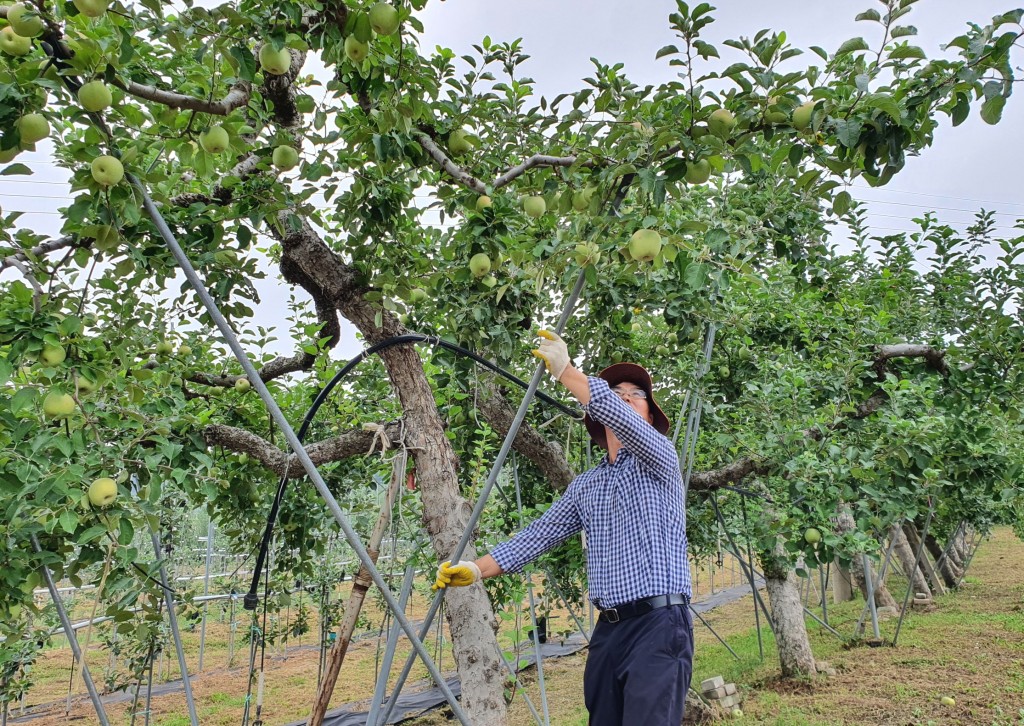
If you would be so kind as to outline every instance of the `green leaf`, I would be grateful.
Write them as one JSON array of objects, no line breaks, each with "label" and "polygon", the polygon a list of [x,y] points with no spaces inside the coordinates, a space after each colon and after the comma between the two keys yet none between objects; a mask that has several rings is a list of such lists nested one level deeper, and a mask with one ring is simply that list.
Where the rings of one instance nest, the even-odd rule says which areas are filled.
[{"label": "green leaf", "polygon": [[372,39],[373,35],[368,15],[367,13],[358,12],[354,27],[354,35],[361,43],[367,43]]},{"label": "green leaf", "polygon": [[855,119],[837,119],[835,122],[836,136],[840,143],[848,148],[852,148],[856,146],[860,137],[861,125],[859,121]]},{"label": "green leaf", "polygon": [[254,81],[257,65],[256,60],[251,51],[247,46],[241,45],[236,45],[229,49],[229,55],[238,63],[238,76],[242,79],[250,82]]},{"label": "green leaf", "polygon": [[980,114],[983,121],[991,125],[997,124],[1000,120],[1006,100],[1005,96],[996,96],[986,100],[982,105]]},{"label": "green leaf", "polygon": [[888,56],[890,60],[909,59],[925,59],[926,55],[920,47],[908,45],[900,45],[890,50]]},{"label": "green leaf", "polygon": [[855,21],[871,21],[880,22],[881,17],[878,11],[874,9],[869,9],[859,14],[855,17]]},{"label": "green leaf", "polygon": [[862,37],[857,37],[848,40],[842,44],[836,52],[836,56],[858,51],[862,51],[870,49],[867,43]]},{"label": "green leaf", "polygon": [[70,534],[74,532],[77,527],[79,519],[76,513],[70,510],[66,510],[59,516],[59,523],[64,531]]},{"label": "green leaf", "polygon": [[677,47],[674,45],[666,45],[659,50],[656,54],[655,59],[659,59],[667,55],[677,54],[679,52]]},{"label": "green leaf", "polygon": [[917,35],[918,31],[915,26],[908,25],[906,26],[896,26],[890,29],[890,34],[893,39],[901,37]]},{"label": "green leaf", "polygon": [[16,413],[31,406],[37,396],[37,390],[33,387],[26,387],[17,391],[11,399],[11,412]]},{"label": "green leaf", "polygon": [[1,171],[0,172],[0,176],[23,175],[32,175],[33,171],[29,167],[22,163],[16,163],[8,166]]},{"label": "green leaf", "polygon": [[884,112],[888,115],[895,121],[899,122],[901,118],[901,112],[898,103],[893,97],[886,94],[870,94],[863,99],[863,103],[869,107],[876,108]]},{"label": "green leaf", "polygon": [[843,191],[835,196],[832,207],[833,213],[839,216],[846,214],[849,210],[852,202],[852,198],[849,192]]}]

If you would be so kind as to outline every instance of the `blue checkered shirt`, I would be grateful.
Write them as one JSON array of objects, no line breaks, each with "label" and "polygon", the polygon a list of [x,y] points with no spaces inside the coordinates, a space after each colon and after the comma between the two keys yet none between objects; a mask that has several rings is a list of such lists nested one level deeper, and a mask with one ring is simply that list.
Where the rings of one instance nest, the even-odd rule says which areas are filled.
[{"label": "blue checkered shirt", "polygon": [[614,393],[603,379],[592,377],[588,380],[591,398],[585,408],[590,417],[613,430],[623,446],[612,464],[606,455],[598,466],[577,476],[563,495],[539,518],[510,540],[495,547],[491,554],[504,572],[514,572],[582,529],[587,535],[587,562],[590,600],[603,609],[651,596],[676,593],[692,594],[687,552],[685,505],[678,456],[671,443]]}]

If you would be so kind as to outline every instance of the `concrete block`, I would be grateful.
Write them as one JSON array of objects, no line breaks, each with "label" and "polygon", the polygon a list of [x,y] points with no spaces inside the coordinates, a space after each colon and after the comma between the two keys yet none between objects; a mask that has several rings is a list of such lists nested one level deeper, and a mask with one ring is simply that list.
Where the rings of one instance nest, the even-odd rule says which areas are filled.
[{"label": "concrete block", "polygon": [[726,683],[724,689],[725,687],[725,695],[734,695],[737,691],[736,685],[732,683]]},{"label": "concrete block", "polygon": [[738,693],[726,697],[717,701],[717,704],[723,708],[729,709],[739,705],[742,701],[741,697]]},{"label": "concrete block", "polygon": [[717,688],[706,690],[703,692],[705,697],[713,700],[725,698],[728,694],[726,687],[724,685]]},{"label": "concrete block", "polygon": [[701,684],[701,691],[704,692],[725,686],[724,678],[721,676],[716,676],[705,680]]}]

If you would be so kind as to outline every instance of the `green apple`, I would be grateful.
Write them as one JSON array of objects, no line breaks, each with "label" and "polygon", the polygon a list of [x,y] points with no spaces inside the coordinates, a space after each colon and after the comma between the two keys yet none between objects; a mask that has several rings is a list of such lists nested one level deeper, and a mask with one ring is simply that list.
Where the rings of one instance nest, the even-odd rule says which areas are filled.
[{"label": "green apple", "polygon": [[711,165],[707,159],[701,159],[687,164],[684,177],[688,184],[701,184],[707,182],[711,174]]},{"label": "green apple", "polygon": [[22,56],[27,54],[31,51],[32,45],[31,39],[17,34],[11,26],[5,26],[0,31],[0,51],[12,56]]},{"label": "green apple", "polygon": [[628,246],[629,253],[632,259],[636,261],[647,262],[653,261],[657,256],[661,249],[662,245],[662,240],[660,235],[657,231],[649,229],[639,229],[631,237]]},{"label": "green apple", "polygon": [[179,347],[178,352],[179,357],[188,357],[192,355],[193,351],[192,347],[187,344],[184,344]]},{"label": "green apple", "polygon": [[592,189],[587,188],[587,189],[578,190],[573,193],[572,202],[572,206],[575,211],[580,212],[587,210],[589,207],[591,198],[593,193]]},{"label": "green apple", "polygon": [[744,714],[743,713],[742,709],[738,708],[736,708],[730,713],[732,713],[732,717],[736,719],[742,718]]},{"label": "green apple", "polygon": [[45,344],[39,358],[40,361],[47,366],[51,367],[56,366],[63,362],[66,358],[66,350],[61,346],[57,346]]},{"label": "green apple", "polygon": [[468,153],[473,150],[473,144],[466,131],[459,129],[452,132],[449,137],[448,145],[450,152],[454,155],[460,155]]},{"label": "green apple", "polygon": [[956,705],[955,699],[951,697],[947,696],[942,696],[940,701],[943,705],[951,707]]},{"label": "green apple", "polygon": [[765,120],[771,124],[783,124],[789,122],[789,115],[779,104],[780,99],[774,96],[769,99],[765,114]]},{"label": "green apple", "polygon": [[263,71],[272,75],[282,75],[288,72],[291,64],[291,55],[286,47],[279,50],[275,50],[272,44],[266,43],[261,48],[259,52],[259,59],[260,65]]},{"label": "green apple", "polygon": [[157,342],[155,349],[156,355],[163,357],[169,356],[173,351],[173,345],[168,341],[162,340]]},{"label": "green apple", "polygon": [[230,141],[228,133],[221,125],[214,125],[200,135],[200,146],[207,152],[213,154],[219,154],[225,151],[229,146]]},{"label": "green apple", "polygon": [[428,299],[428,293],[423,289],[418,287],[411,290],[409,296],[410,302],[416,304],[424,302]]},{"label": "green apple", "polygon": [[26,38],[32,38],[40,35],[45,26],[36,9],[25,2],[18,2],[9,6],[7,12],[7,20],[16,34]]},{"label": "green apple", "polygon": [[86,111],[93,112],[98,112],[103,110],[110,106],[112,102],[112,96],[111,92],[104,82],[100,80],[93,80],[82,85],[77,93],[77,97],[80,104]]},{"label": "green apple", "polygon": [[484,286],[488,288],[492,288],[497,285],[498,281],[496,277],[492,275],[487,275],[486,277],[482,278],[481,282]]},{"label": "green apple", "polygon": [[75,380],[77,393],[81,396],[90,394],[96,390],[97,386],[96,382],[78,375]]},{"label": "green apple", "polygon": [[275,147],[272,157],[273,166],[282,171],[287,171],[292,169],[297,165],[299,157],[297,150],[291,145],[283,144]]},{"label": "green apple", "polygon": [[235,380],[234,387],[236,391],[244,392],[249,390],[251,388],[251,384],[248,378],[242,377]]},{"label": "green apple", "polygon": [[362,62],[367,56],[369,52],[369,47],[368,43],[361,42],[353,33],[345,39],[344,48],[346,56],[354,63]]},{"label": "green apple", "polygon": [[489,257],[486,253],[481,252],[472,256],[469,263],[469,267],[473,275],[478,278],[485,276],[491,271],[491,261]]},{"label": "green apple", "polygon": [[77,10],[84,16],[92,18],[96,18],[102,16],[107,10],[107,0],[72,0],[73,3]]},{"label": "green apple", "polygon": [[478,212],[483,210],[492,206],[492,199],[487,195],[480,195],[476,200],[475,204],[475,208]]},{"label": "green apple", "polygon": [[122,163],[115,157],[108,155],[103,155],[98,157],[92,162],[91,169],[92,175],[95,181],[102,186],[107,187],[118,184],[124,178],[124,169]]},{"label": "green apple", "polygon": [[524,199],[523,205],[525,213],[532,218],[540,218],[546,211],[546,204],[545,199],[541,196],[530,196]]},{"label": "green apple", "polygon": [[385,2],[378,2],[369,11],[369,19],[370,25],[374,32],[380,35],[391,35],[399,28],[399,15],[397,9],[391,5]]},{"label": "green apple", "polygon": [[733,114],[726,109],[719,108],[712,112],[708,120],[708,127],[710,132],[721,138],[725,139],[729,136],[736,125],[736,120]]},{"label": "green apple", "polygon": [[117,497],[117,485],[114,479],[107,477],[102,477],[93,481],[89,487],[88,492],[88,498],[91,505],[97,508],[106,508],[113,504]]},{"label": "green apple", "polygon": [[576,261],[580,266],[595,265],[600,261],[600,249],[596,243],[580,243],[575,246],[574,253],[574,257]]},{"label": "green apple", "polygon": [[75,408],[75,401],[71,395],[57,391],[51,391],[43,398],[43,411],[45,416],[52,419],[66,418],[72,414]]},{"label": "green apple", "polygon": [[42,114],[36,113],[30,113],[23,116],[17,120],[16,125],[21,138],[21,143],[26,144],[33,144],[47,137],[51,131],[47,119]]},{"label": "green apple", "polygon": [[805,541],[809,544],[816,544],[821,541],[821,533],[817,528],[811,527],[805,531],[804,537]]},{"label": "green apple", "polygon": [[806,102],[794,110],[792,117],[792,125],[797,129],[802,131],[808,128],[810,125],[816,101],[811,100]]}]

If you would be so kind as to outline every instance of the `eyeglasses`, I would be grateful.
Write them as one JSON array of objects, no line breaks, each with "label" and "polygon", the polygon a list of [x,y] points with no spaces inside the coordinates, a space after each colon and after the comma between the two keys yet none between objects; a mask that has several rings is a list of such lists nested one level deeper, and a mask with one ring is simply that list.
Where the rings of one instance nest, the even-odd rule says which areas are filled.
[{"label": "eyeglasses", "polygon": [[634,400],[643,400],[647,398],[647,395],[645,391],[641,389],[632,389],[612,388],[611,390],[618,396],[625,401]]}]

